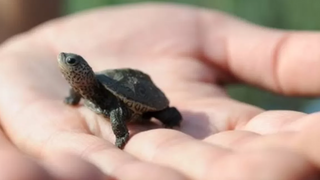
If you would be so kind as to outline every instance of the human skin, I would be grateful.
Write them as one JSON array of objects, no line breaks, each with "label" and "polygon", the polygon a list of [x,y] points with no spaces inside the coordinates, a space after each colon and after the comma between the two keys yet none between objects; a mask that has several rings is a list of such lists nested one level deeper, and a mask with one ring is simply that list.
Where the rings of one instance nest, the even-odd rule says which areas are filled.
[{"label": "human skin", "polygon": [[[101,169],[106,175],[123,180],[142,179],[197,179],[201,180],[218,179],[253,179],[292,180],[317,178],[320,159],[318,140],[320,136],[319,113],[309,114],[292,111],[266,111],[257,107],[228,98],[224,85],[230,83],[245,83],[269,90],[280,94],[294,96],[319,96],[320,83],[318,82],[320,62],[320,34],[316,32],[286,31],[266,28],[251,24],[219,12],[172,4],[141,4],[99,9],[51,21],[28,32],[10,39],[0,47],[0,114],[1,126],[6,136],[13,144],[5,144],[41,161],[61,152],[77,154],[73,159],[89,166],[88,161]],[[173,130],[161,128],[158,124],[140,125],[129,125],[133,135],[122,152],[114,146],[114,136],[110,127],[110,123],[83,106],[71,107],[63,104],[63,98],[67,95],[69,86],[60,74],[57,64],[56,57],[61,51],[81,54],[96,71],[108,68],[130,67],[142,70],[150,75],[154,81],[168,96],[172,105],[181,110],[184,119],[180,128]],[[60,169],[66,162],[56,163],[55,168]],[[100,174],[97,169],[85,173]],[[40,165],[39,170],[50,171]],[[71,168],[73,174],[82,173]]]}]

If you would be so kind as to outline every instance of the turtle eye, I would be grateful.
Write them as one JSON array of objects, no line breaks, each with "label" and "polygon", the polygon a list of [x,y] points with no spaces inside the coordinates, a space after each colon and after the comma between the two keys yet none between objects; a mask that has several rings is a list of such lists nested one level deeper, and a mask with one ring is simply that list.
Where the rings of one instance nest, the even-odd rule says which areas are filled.
[{"label": "turtle eye", "polygon": [[66,60],[66,62],[70,65],[74,65],[78,62],[77,59],[76,59],[72,57],[68,57]]}]

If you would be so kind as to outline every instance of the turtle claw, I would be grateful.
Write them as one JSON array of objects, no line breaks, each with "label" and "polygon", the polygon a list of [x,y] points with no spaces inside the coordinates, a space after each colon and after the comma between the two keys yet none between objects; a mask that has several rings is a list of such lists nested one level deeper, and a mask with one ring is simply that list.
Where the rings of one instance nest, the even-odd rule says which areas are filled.
[{"label": "turtle claw", "polygon": [[64,103],[70,105],[75,105],[78,103],[77,100],[76,102],[74,98],[70,97],[66,97],[64,100]]},{"label": "turtle claw", "polygon": [[127,133],[124,137],[120,137],[118,138],[117,136],[115,143],[115,144],[119,149],[123,149],[124,147],[124,146],[128,140],[129,138],[129,134]]},{"label": "turtle claw", "polygon": [[172,129],[175,127],[180,127],[180,124],[172,123],[168,124],[163,124],[164,129],[165,128]]},{"label": "turtle claw", "polygon": [[64,103],[70,105],[76,105],[80,102],[81,96],[77,93],[71,88],[69,91],[69,95],[68,96],[64,98]]}]

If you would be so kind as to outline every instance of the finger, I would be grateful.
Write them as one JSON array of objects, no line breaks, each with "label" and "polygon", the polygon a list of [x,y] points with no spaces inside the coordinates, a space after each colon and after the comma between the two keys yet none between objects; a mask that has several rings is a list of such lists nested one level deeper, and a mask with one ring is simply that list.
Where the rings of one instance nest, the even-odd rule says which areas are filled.
[{"label": "finger", "polygon": [[207,138],[205,141],[211,143],[215,145],[220,145],[226,148],[232,149],[236,151],[245,151],[255,149],[255,150],[260,149],[258,150],[269,148],[284,148],[293,150],[300,153],[306,157],[318,167],[320,167],[320,161],[318,141],[319,137],[320,137],[319,122],[320,113],[317,113],[305,116],[294,122],[289,124],[287,127],[283,127],[284,131],[275,132],[260,136],[253,135],[252,133],[235,131],[233,132],[220,133]]},{"label": "finger", "polygon": [[303,118],[307,116],[305,113],[294,111],[278,110],[280,111],[267,111],[259,114],[251,119],[245,126],[237,128],[243,130],[254,132],[261,134],[268,134],[275,133],[281,131],[290,131],[299,130],[298,128],[294,128],[292,125],[296,123],[302,119]]},{"label": "finger", "polygon": [[[320,135],[320,130],[319,125],[315,124],[310,124],[304,127],[306,128],[301,132],[290,138],[292,139],[290,144],[292,148],[303,154],[311,160],[309,161],[311,161],[316,164],[319,169],[320,165],[320,157],[319,152],[320,148],[318,144],[319,139]],[[319,119],[319,115],[318,115],[316,120],[318,121]]]},{"label": "finger", "polygon": [[203,11],[200,14],[202,22],[201,31],[203,35],[201,39],[204,44],[204,57],[206,57],[213,63],[225,69],[241,80],[254,85],[288,95],[319,95],[320,82],[318,83],[320,60],[319,44],[320,34],[315,32],[308,32],[286,31],[279,30],[261,27],[248,23],[221,13],[215,13],[211,11]]},{"label": "finger", "polygon": [[273,137],[273,140],[270,138],[269,142],[274,144],[276,142],[278,146],[284,146],[295,150],[299,152],[309,158],[309,160],[316,164],[318,168],[319,166],[320,168],[320,161],[319,148],[318,143],[320,135],[319,121],[320,113],[314,113],[316,114],[311,114],[302,118],[298,121],[291,125],[290,128],[295,129],[299,129],[299,131],[293,134],[292,135],[282,139],[280,138]]},{"label": "finger", "polygon": [[225,131],[214,134],[207,137],[204,141],[213,144],[222,146],[228,148],[237,149],[241,149],[242,146],[256,147],[260,147],[262,148],[272,146],[277,146],[282,144],[285,146],[290,144],[291,140],[295,133],[297,133],[306,130],[307,127],[311,125],[317,125],[320,123],[316,120],[320,117],[320,113],[309,115],[303,113],[292,111],[266,111],[252,118],[245,126],[239,127],[233,131]]},{"label": "finger", "polygon": [[[295,179],[308,178],[310,174],[314,175],[316,169],[307,160],[291,152],[284,151],[266,152],[261,150],[254,152],[235,152],[215,145],[211,145],[193,139],[179,132],[167,130],[156,130],[151,132],[140,133],[133,138],[127,148],[128,151],[145,160],[162,164],[178,169],[181,172],[187,174],[190,178],[202,180],[211,179],[256,179]],[[143,139],[145,141],[152,142],[147,145],[138,147],[134,144]],[[163,138],[166,134],[167,138]]]},{"label": "finger", "polygon": [[130,142],[126,146],[126,151],[127,151],[144,160],[157,163],[174,168],[193,179],[213,179],[213,174],[211,174],[211,170],[209,164],[220,158],[229,154],[230,150],[226,149],[196,140],[185,134],[177,131],[165,129],[159,129],[140,133],[131,138]]},{"label": "finger", "polygon": [[282,110],[280,110],[275,111],[267,111],[263,112],[248,120],[246,124],[243,126],[237,126],[236,129],[239,130],[248,131],[260,134],[272,134],[280,132],[298,132],[302,130],[303,130],[310,125],[317,125],[320,123],[316,120],[320,117],[320,113],[308,114],[302,113],[302,112]]},{"label": "finger", "polygon": [[[258,136],[255,137],[251,135],[246,136],[238,142],[237,141],[231,142],[220,140],[217,138],[208,138],[206,141],[215,145],[220,145],[226,148],[229,148],[235,151],[240,152],[245,152],[254,150],[256,151],[268,149],[273,148],[281,148],[293,151],[302,155],[312,163],[318,168],[320,167],[320,161],[318,141],[320,135],[318,126],[313,125],[299,132],[285,132],[272,134],[268,135]],[[239,134],[235,133],[228,133],[230,134],[221,135],[220,137],[224,138],[224,135],[228,137],[225,139],[232,139],[230,140],[236,139]]]},{"label": "finger", "polygon": [[51,139],[42,150],[42,154],[45,158],[45,156],[59,152],[67,152],[74,153],[84,158],[98,167],[106,174],[117,179],[129,180],[148,179],[152,179],[185,180],[186,178],[181,174],[169,168],[164,167],[157,165],[149,163],[142,162],[125,152],[116,148],[113,144],[109,142],[92,135],[75,133],[63,133],[56,136]]},{"label": "finger", "polygon": [[213,174],[211,179],[235,179],[258,180],[268,179],[279,180],[286,180],[315,179],[320,178],[316,168],[306,159],[302,156],[296,153],[287,150],[279,149],[265,149],[265,150],[238,152],[231,154],[212,163],[210,167],[210,173]]},{"label": "finger", "polygon": [[293,140],[293,136],[294,138],[297,133],[298,132],[284,132],[265,135],[261,135],[247,131],[228,131],[224,132],[221,132],[210,136],[203,140],[205,142],[226,148],[228,148],[235,151],[243,151],[255,149],[261,149],[279,147],[292,148]]}]

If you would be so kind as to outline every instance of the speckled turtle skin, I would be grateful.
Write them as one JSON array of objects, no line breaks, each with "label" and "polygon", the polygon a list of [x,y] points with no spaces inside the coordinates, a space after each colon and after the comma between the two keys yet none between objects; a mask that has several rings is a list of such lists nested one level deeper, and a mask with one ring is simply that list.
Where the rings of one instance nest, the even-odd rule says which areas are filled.
[{"label": "speckled turtle skin", "polygon": [[128,68],[116,69],[111,69],[98,72],[94,72],[90,66],[82,56],[72,53],[61,52],[58,56],[58,65],[63,76],[71,86],[69,94],[64,100],[66,104],[76,106],[82,98],[84,101],[84,105],[96,113],[108,118],[111,123],[112,129],[116,137],[115,145],[122,150],[129,139],[129,134],[126,122],[144,122],[149,121],[153,117],[161,121],[166,128],[171,128],[175,126],[180,126],[182,119],[180,112],[174,107],[169,107],[169,101],[163,92],[156,86],[148,75],[138,70]]}]

